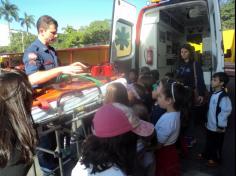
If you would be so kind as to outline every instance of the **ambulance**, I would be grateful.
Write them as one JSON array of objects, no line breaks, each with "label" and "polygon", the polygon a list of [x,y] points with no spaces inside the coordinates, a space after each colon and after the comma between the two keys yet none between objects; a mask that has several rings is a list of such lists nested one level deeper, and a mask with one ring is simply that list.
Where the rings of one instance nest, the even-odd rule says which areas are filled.
[{"label": "ambulance", "polygon": [[223,33],[224,49],[224,56],[225,66],[224,68],[226,73],[231,76],[235,76],[235,30],[233,29],[229,29],[231,30],[224,30]]},{"label": "ambulance", "polygon": [[136,7],[128,2],[123,0],[114,0],[111,41],[110,60],[122,71],[127,71],[131,68],[140,68],[143,66],[147,66],[151,69],[158,69],[161,77],[167,72],[174,71],[176,62],[179,57],[179,51],[181,46],[185,43],[192,43],[197,45],[202,44],[201,52],[196,59],[201,61],[202,67],[204,74],[204,80],[209,89],[212,72],[224,71],[224,56],[219,6],[218,0],[152,0],[150,4],[141,9],[141,10],[136,18]]}]

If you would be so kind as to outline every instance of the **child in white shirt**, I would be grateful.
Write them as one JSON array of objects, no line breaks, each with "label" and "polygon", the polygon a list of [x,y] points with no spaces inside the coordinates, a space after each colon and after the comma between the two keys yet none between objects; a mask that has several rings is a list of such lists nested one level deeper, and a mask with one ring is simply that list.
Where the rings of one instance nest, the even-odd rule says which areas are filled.
[{"label": "child in white shirt", "polygon": [[229,115],[231,114],[232,108],[231,100],[225,90],[225,87],[229,81],[229,78],[226,73],[222,72],[218,72],[213,75],[211,83],[212,85],[213,92],[210,99],[206,125],[207,131],[206,144],[204,153],[198,154],[198,158],[204,158],[208,159],[207,166],[217,166],[221,161],[221,156],[223,143]]},{"label": "child in white shirt", "polygon": [[185,100],[186,96],[188,92],[186,88],[181,84],[169,79],[162,79],[157,90],[158,92],[158,102],[161,108],[166,109],[166,111],[160,118],[157,122],[155,126],[157,137],[158,143],[156,155],[156,176],[180,176],[180,163],[178,154],[176,148],[175,144],[179,135],[181,123],[180,120],[180,112],[185,106],[188,100]]}]

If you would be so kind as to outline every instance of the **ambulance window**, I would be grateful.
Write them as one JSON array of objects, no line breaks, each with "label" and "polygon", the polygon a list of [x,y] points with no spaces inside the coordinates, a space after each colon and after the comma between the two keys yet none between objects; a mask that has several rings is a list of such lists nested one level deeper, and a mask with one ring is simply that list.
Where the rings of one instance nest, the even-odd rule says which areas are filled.
[{"label": "ambulance window", "polygon": [[128,24],[129,23],[125,23],[122,21],[118,21],[116,25],[115,43],[116,52],[117,56],[118,59],[122,59],[122,58],[130,55],[132,50],[132,31],[132,25]]}]

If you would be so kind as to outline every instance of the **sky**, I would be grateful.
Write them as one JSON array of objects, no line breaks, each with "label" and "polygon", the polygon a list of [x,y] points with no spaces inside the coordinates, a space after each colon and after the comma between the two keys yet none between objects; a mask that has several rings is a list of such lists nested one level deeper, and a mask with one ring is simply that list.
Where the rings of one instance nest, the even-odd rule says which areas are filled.
[{"label": "sky", "polygon": [[[98,20],[111,19],[112,17],[113,0],[9,0],[10,4],[15,4],[19,9],[19,17],[24,17],[24,11],[29,15],[33,15],[36,22],[39,17],[43,15],[49,15],[56,19],[59,25],[58,30],[59,33],[62,32],[62,28],[67,26],[71,26],[76,29],[82,26],[87,26],[93,21]],[[147,5],[147,0],[125,0],[128,2],[136,6],[137,10],[137,15],[139,10],[143,7]],[[14,22],[11,25],[11,29],[22,30],[26,31],[26,28],[21,28],[20,23]],[[33,25],[29,31],[34,34],[38,34],[36,29]],[[0,24],[6,24],[8,23],[1,18],[0,20]]]}]

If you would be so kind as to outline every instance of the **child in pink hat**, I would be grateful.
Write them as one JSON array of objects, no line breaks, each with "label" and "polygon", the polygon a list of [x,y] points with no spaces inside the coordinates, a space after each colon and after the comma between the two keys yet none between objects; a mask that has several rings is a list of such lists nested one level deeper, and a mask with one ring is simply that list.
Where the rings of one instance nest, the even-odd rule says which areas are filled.
[{"label": "child in pink hat", "polygon": [[97,111],[93,120],[92,129],[93,134],[88,137],[83,144],[81,153],[81,157],[77,164],[72,171],[72,176],[80,175],[81,176],[120,176],[133,175],[135,168],[137,140],[138,136],[150,136],[154,130],[154,126],[150,123],[140,120],[134,113],[131,108],[119,103],[113,103],[109,104],[106,104]]}]

